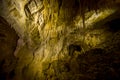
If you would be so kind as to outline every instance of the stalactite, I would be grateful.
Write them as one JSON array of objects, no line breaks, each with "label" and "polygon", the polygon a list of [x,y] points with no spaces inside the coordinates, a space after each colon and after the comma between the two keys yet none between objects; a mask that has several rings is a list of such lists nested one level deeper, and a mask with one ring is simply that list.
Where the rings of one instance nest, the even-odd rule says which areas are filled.
[{"label": "stalactite", "polygon": [[85,14],[87,10],[90,11],[95,10],[96,13],[97,11],[98,10],[104,8],[110,8],[111,5],[115,3],[115,1],[113,0],[88,0],[90,1],[86,0],[79,0],[77,1],[81,4],[78,6],[80,6],[79,10],[80,8],[80,14],[82,18],[83,22],[83,27],[85,27]]}]

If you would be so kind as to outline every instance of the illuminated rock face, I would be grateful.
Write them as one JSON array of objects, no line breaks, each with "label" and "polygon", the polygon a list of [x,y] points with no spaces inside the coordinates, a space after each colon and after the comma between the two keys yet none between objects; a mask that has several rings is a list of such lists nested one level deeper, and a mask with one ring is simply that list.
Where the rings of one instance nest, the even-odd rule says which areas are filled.
[{"label": "illuminated rock face", "polygon": [[[9,24],[13,27],[20,38],[19,38],[15,52],[11,52],[13,58],[7,55],[9,57],[15,61],[11,61],[12,65],[9,64],[10,70],[3,70],[2,75],[0,79],[23,80],[95,80],[109,80],[110,77],[113,80],[119,79],[118,73],[120,75],[119,62],[120,52],[119,48],[120,40],[120,32],[119,28],[120,14],[120,10],[119,6],[117,6],[120,2],[116,0],[115,5],[110,2],[111,8],[108,9],[104,8],[100,8],[100,2],[97,2],[98,6],[93,7],[87,3],[86,3],[81,6],[79,5],[81,4],[80,0],[43,0],[1,0],[0,11],[0,15],[6,19]],[[109,2],[109,0],[101,0],[101,3],[105,3],[103,1]],[[4,67],[5,63],[4,65],[1,58],[1,66]],[[81,7],[87,11],[82,10],[81,11]],[[86,4],[88,6],[83,6]],[[97,7],[99,9],[96,11]],[[90,11],[87,9],[90,8]],[[112,58],[112,62],[110,62],[111,60]],[[82,2],[87,1],[85,0]]]}]

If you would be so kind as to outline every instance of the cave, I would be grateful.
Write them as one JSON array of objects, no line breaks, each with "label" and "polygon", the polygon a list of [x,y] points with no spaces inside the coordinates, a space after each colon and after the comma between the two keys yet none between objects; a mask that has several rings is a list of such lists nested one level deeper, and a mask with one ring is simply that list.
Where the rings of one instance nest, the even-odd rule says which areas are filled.
[{"label": "cave", "polygon": [[120,80],[120,5],[120,0],[0,0],[0,80]]}]

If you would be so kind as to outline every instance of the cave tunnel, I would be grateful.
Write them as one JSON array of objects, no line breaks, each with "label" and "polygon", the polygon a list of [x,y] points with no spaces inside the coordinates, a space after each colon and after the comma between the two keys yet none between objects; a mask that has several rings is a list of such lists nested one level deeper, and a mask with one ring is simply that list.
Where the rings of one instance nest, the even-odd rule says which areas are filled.
[{"label": "cave tunnel", "polygon": [[0,0],[0,80],[120,80],[120,5],[120,0]]}]

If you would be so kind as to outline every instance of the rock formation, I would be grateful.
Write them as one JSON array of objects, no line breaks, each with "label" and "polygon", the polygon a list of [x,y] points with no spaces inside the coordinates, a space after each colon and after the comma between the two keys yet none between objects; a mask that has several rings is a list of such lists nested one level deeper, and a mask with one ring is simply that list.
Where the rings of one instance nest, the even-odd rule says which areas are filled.
[{"label": "rock formation", "polygon": [[60,0],[1,0],[0,3],[0,46],[1,44],[0,51],[0,80],[119,80],[120,78],[120,38],[120,1],[118,0]]}]

